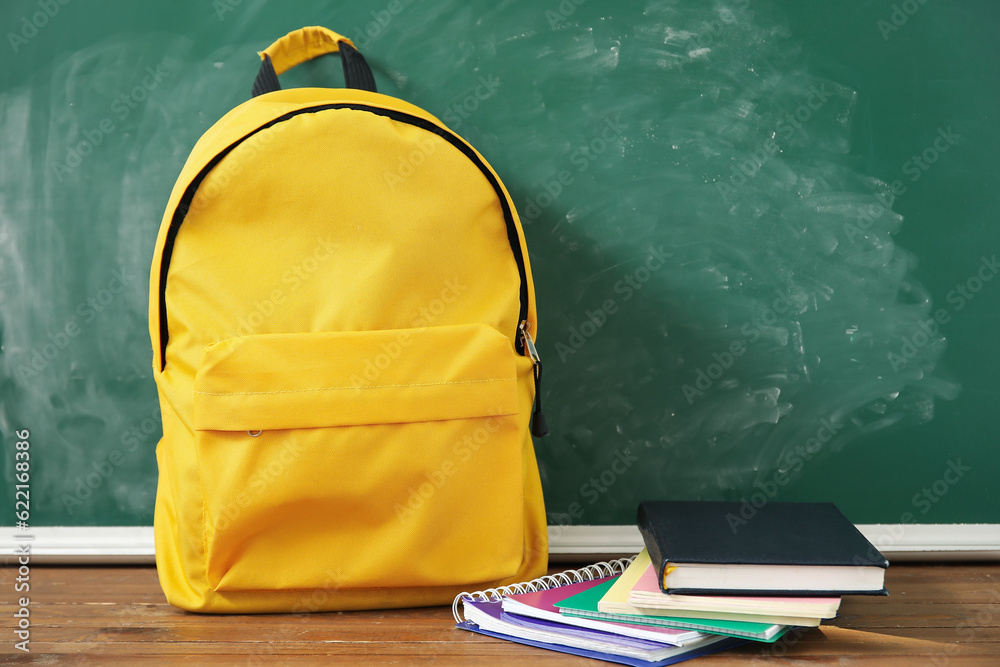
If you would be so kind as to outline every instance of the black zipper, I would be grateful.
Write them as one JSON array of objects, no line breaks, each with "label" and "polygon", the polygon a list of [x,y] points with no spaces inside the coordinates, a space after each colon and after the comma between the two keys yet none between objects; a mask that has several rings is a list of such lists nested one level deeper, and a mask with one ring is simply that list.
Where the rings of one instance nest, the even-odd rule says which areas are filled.
[{"label": "black zipper", "polygon": [[159,321],[161,364],[161,372],[165,369],[167,344],[169,336],[165,298],[166,282],[176,236],[201,183],[210,171],[227,155],[249,137],[278,123],[304,113],[313,113],[334,109],[351,109],[365,111],[422,128],[439,136],[453,145],[477,166],[491,184],[501,204],[510,245],[518,269],[520,281],[520,308],[517,328],[512,335],[516,353],[526,355],[520,328],[522,322],[527,322],[528,306],[528,295],[526,271],[519,238],[509,202],[497,178],[472,149],[456,135],[425,119],[402,112],[365,105],[348,103],[334,103],[300,109],[271,120],[227,147],[210,160],[191,182],[182,196],[175,210],[165,239],[160,267],[159,288]]}]

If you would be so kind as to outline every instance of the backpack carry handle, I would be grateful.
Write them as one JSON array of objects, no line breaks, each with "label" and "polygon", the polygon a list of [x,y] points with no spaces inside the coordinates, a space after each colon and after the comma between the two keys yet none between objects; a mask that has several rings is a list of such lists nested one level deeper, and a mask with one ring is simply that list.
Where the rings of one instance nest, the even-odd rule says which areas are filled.
[{"label": "backpack carry handle", "polygon": [[364,58],[356,49],[350,39],[323,27],[312,26],[293,31],[278,39],[263,51],[257,53],[263,60],[252,90],[252,97],[281,89],[277,76],[298,64],[325,54],[340,52],[344,71],[345,87],[377,92],[374,78],[370,68]]}]

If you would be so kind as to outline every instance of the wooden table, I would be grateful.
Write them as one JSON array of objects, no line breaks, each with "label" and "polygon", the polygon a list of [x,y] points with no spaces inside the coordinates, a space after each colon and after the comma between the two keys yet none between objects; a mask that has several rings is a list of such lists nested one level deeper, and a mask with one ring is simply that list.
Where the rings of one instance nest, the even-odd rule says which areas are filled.
[{"label": "wooden table", "polygon": [[[450,608],[315,614],[303,616],[277,615],[213,616],[186,613],[166,605],[152,567],[62,567],[34,565],[31,570],[31,653],[14,650],[14,568],[0,568],[0,638],[0,664],[201,665],[233,664],[248,665],[364,664],[523,665],[589,665],[608,664],[514,644],[454,629]],[[689,664],[710,667],[746,665],[868,665],[909,667],[921,664],[936,667],[1000,666],[1000,564],[893,564],[886,573],[890,597],[849,597],[842,603],[840,616],[818,629],[791,634],[775,644],[752,644],[723,653],[696,659]]]}]

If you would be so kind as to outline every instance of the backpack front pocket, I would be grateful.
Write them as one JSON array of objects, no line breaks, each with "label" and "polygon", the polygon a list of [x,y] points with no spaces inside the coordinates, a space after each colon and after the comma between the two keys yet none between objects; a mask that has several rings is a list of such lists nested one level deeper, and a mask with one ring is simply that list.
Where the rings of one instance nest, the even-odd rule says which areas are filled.
[{"label": "backpack front pocket", "polygon": [[194,405],[197,456],[204,503],[203,535],[208,582],[217,591],[341,588],[351,589],[462,585],[501,579],[516,574],[523,558],[524,504],[515,353],[509,339],[485,324],[382,331],[259,335],[222,340],[207,347],[196,377]]}]

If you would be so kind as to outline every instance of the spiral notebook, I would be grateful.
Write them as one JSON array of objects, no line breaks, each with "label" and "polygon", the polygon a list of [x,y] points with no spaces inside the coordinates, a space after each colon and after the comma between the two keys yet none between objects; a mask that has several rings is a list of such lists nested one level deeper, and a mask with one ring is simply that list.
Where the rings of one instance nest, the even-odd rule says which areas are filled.
[{"label": "spiral notebook", "polygon": [[625,558],[596,563],[582,568],[543,576],[530,581],[481,591],[460,593],[453,599],[452,610],[456,623],[460,624],[465,621],[459,612],[459,605],[463,599],[485,602],[502,602],[504,597],[518,594],[538,592],[573,584],[591,581],[596,579],[621,575],[635,559],[634,556]]},{"label": "spiral notebook", "polygon": [[[547,605],[532,605],[531,594],[565,589],[566,597],[584,588],[614,579],[622,573],[633,559],[627,558],[593,564],[581,569],[546,576],[527,582],[470,593],[464,592],[456,596],[452,606],[457,628],[540,648],[630,665],[650,667],[672,664],[698,656],[727,649],[745,643],[732,638],[672,630],[660,633],[644,633],[646,638],[638,638],[629,624],[604,622],[591,619],[561,618],[554,620],[542,613],[532,614]],[[524,601],[520,605],[507,605],[519,597]],[[508,606],[513,609],[527,614],[507,612]],[[464,620],[459,610],[460,602],[465,613]],[[551,607],[551,597],[545,603]]]}]

